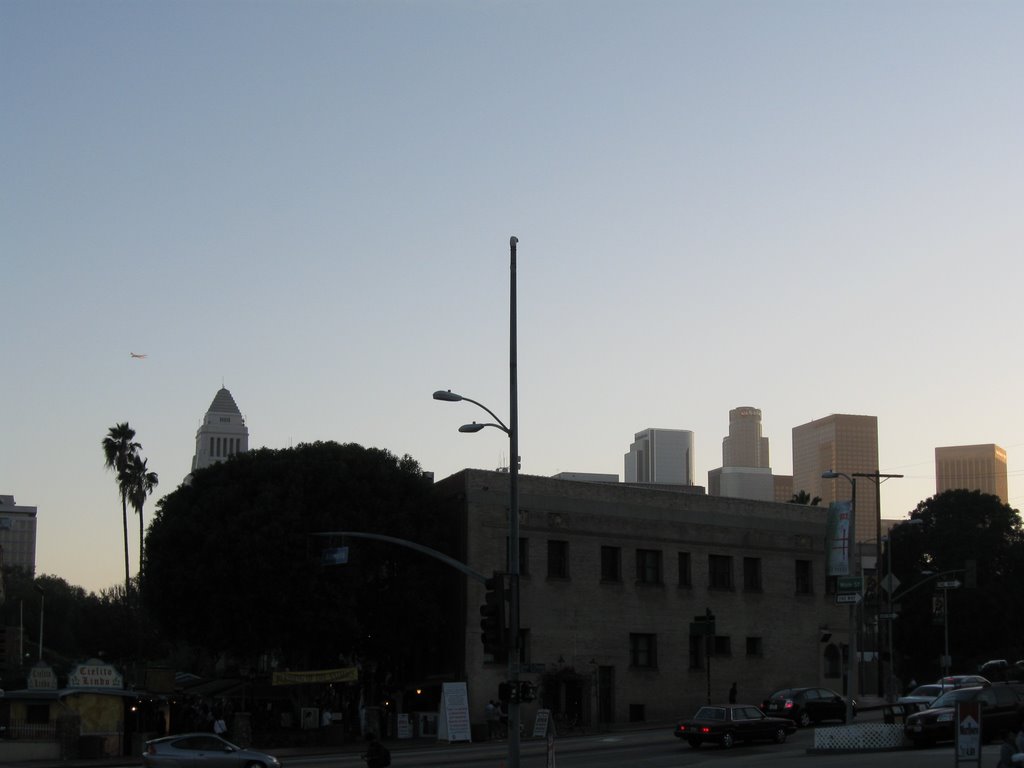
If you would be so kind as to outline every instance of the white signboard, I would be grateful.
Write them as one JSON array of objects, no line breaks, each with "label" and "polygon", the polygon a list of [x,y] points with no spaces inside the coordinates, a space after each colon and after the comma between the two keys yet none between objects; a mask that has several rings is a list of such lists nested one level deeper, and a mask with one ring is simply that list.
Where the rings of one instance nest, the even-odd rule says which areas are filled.
[{"label": "white signboard", "polygon": [[450,743],[459,741],[472,742],[471,733],[467,686],[465,682],[457,683],[443,683],[442,697],[438,727],[438,740],[446,740]]},{"label": "white signboard", "polygon": [[399,713],[397,723],[399,739],[407,739],[412,737],[412,726],[409,714],[407,713]]},{"label": "white signboard", "polygon": [[532,736],[542,738],[546,736],[549,728],[551,711],[547,709],[537,709]]},{"label": "white signboard", "polygon": [[107,688],[120,690],[124,688],[122,675],[111,665],[97,659],[92,659],[87,662],[76,665],[68,676],[68,688]]},{"label": "white signboard", "polygon": [[981,758],[981,709],[978,702],[956,702],[956,763],[967,762],[977,762],[980,766]]},{"label": "white signboard", "polygon": [[37,664],[30,668],[26,687],[30,690],[57,690],[57,678],[55,673],[49,665],[39,661]]}]

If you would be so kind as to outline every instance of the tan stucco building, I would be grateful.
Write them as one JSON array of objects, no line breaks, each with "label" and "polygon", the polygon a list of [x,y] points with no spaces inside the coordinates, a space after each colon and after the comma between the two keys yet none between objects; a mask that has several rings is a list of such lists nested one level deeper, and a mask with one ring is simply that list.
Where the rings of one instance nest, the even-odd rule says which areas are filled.
[{"label": "tan stucco building", "polygon": [[[842,648],[846,641],[847,613],[827,591],[825,572],[825,510],[821,507],[707,496],[651,486],[578,482],[531,476],[520,477],[521,625],[523,678],[556,687],[554,707],[575,710],[590,724],[672,720],[704,703],[708,696],[708,659],[701,637],[690,633],[696,617],[710,610],[716,619],[710,680],[711,699],[724,700],[732,682],[737,682],[741,700],[757,703],[774,688],[790,685],[823,685],[842,691]],[[437,483],[437,491],[458,504],[465,545],[460,559],[484,575],[507,569],[509,475],[501,472],[465,470]],[[484,585],[467,580],[464,604],[464,678],[468,681],[471,715],[478,720],[507,674],[506,666],[484,657],[479,624]],[[540,701],[523,710],[527,722]]]}]

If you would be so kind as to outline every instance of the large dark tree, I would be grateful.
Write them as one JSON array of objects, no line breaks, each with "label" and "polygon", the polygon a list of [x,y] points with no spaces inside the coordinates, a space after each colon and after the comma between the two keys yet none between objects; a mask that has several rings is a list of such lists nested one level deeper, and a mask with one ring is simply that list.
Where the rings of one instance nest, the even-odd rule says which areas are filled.
[{"label": "large dark tree", "polygon": [[173,639],[251,664],[262,654],[272,653],[281,665],[295,669],[343,666],[355,660],[375,663],[395,680],[406,680],[428,668],[443,667],[462,632],[449,621],[451,607],[458,604],[462,577],[449,567],[407,548],[372,540],[348,538],[349,563],[324,567],[319,560],[323,549],[343,542],[314,534],[344,530],[386,534],[455,555],[459,528],[434,502],[431,483],[413,459],[353,444],[314,443],[292,449],[251,451],[194,473],[191,484],[181,486],[159,502],[147,536],[142,586],[147,608]]},{"label": "large dark tree", "polygon": [[[941,581],[960,581],[961,587],[947,591],[949,644],[953,673],[974,673],[978,665],[991,658],[1024,658],[1024,532],[1019,512],[1002,503],[998,497],[976,491],[951,490],[922,501],[911,514],[911,521],[896,525],[891,532],[893,571],[901,583],[896,595],[901,611],[895,626],[895,643],[906,662],[907,676],[923,681],[938,677],[941,657],[945,650],[945,622],[935,610],[943,591],[934,586]],[[976,572],[976,585],[969,582],[975,578],[968,573]]]}]

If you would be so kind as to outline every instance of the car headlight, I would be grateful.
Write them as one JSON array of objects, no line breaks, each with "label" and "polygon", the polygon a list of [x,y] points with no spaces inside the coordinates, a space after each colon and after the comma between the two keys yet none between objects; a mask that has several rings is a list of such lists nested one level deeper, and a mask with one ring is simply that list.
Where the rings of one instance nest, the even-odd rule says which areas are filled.
[{"label": "car headlight", "polygon": [[936,722],[952,722],[954,719],[954,713],[950,712],[948,713],[942,713],[936,718]]}]

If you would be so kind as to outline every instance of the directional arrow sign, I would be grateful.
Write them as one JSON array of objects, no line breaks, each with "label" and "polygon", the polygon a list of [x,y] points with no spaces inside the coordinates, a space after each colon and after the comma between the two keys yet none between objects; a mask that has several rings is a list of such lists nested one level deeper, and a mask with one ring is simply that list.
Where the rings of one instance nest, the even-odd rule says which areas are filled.
[{"label": "directional arrow sign", "polygon": [[952,580],[950,581],[943,581],[937,582],[937,587],[941,589],[956,589],[961,586],[961,582],[958,580]]},{"label": "directional arrow sign", "polygon": [[835,598],[836,604],[856,604],[860,602],[863,597],[857,593],[850,593],[848,594],[837,594]]}]

